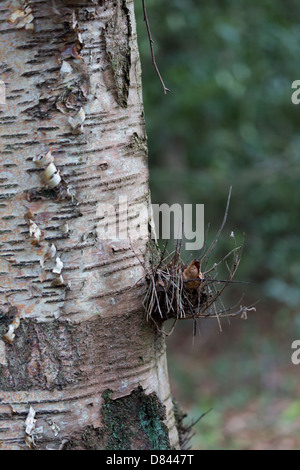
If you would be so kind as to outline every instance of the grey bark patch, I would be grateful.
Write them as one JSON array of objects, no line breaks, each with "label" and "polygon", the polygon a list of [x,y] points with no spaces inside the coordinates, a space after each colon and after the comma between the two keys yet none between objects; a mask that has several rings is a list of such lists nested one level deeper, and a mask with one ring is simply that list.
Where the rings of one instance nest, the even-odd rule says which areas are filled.
[{"label": "grey bark patch", "polygon": [[89,424],[82,432],[80,436],[75,436],[67,441],[63,446],[62,450],[105,450],[103,446],[103,442],[104,438],[103,433],[99,428],[95,428]]},{"label": "grey bark patch", "polygon": [[9,326],[13,321],[15,317],[18,312],[18,309],[14,306],[10,305],[9,303],[5,303],[0,306],[0,338],[2,338],[5,333],[6,333]]},{"label": "grey bark patch", "polygon": [[[16,336],[12,344],[6,344],[6,359],[7,365],[0,367],[0,389],[4,391],[29,390],[35,389],[46,390],[61,390],[68,386],[87,386],[90,370],[100,369],[99,374],[104,373],[105,364],[115,363],[117,356],[128,350],[128,338],[123,331],[140,330],[144,320],[142,316],[132,312],[129,317],[111,327],[111,320],[98,317],[93,321],[76,324],[61,320],[56,320],[52,322],[38,322],[32,319],[21,318],[20,325],[16,332]],[[153,328],[147,323],[143,332],[132,346],[132,356],[139,356],[142,346],[146,351],[152,339],[148,328]],[[3,323],[2,327],[3,335],[7,330],[7,325],[12,322],[9,313],[9,306],[2,308]],[[117,348],[110,348],[106,346],[113,344],[115,337],[119,338]]]},{"label": "grey bark patch", "polygon": [[118,0],[113,8],[114,14],[105,26],[104,33],[105,49],[111,68],[113,76],[117,103],[126,109],[127,105],[130,83],[131,53],[130,43],[131,29],[129,10],[126,5],[126,0]]},{"label": "grey bark patch", "polygon": [[24,114],[24,113],[35,119],[40,120],[50,119],[52,117],[52,113],[55,108],[55,97],[49,97],[49,99],[40,99],[38,103],[38,104],[28,108],[21,112]]},{"label": "grey bark patch", "polygon": [[0,387],[2,391],[21,390],[29,390],[33,388],[46,389],[50,390],[57,389],[61,389],[68,385],[76,385],[78,381],[78,376],[79,372],[76,367],[80,353],[80,347],[77,340],[74,336],[72,327],[66,323],[58,322],[39,324],[29,320],[21,319],[20,326],[16,332],[16,337],[12,344],[6,346],[7,367],[0,367]]},{"label": "grey bark patch", "polygon": [[133,155],[137,157],[144,157],[146,163],[148,156],[148,154],[147,139],[145,135],[141,136],[139,136],[135,131],[130,138],[129,148],[132,152],[132,156]]},{"label": "grey bark patch", "polygon": [[11,66],[4,62],[0,62],[0,72],[1,74],[11,72],[13,72],[13,70]]},{"label": "grey bark patch", "polygon": [[[33,106],[26,109],[22,112],[38,120],[50,119],[53,115],[54,112],[60,111],[67,115],[68,114],[77,111],[87,103],[87,93],[89,92],[90,80],[85,64],[80,64],[73,62],[73,79],[68,83],[64,84],[60,76],[56,80],[52,79],[51,92],[47,98],[40,98],[38,103]],[[36,83],[37,88],[44,90],[49,86],[49,80],[47,81]]]}]

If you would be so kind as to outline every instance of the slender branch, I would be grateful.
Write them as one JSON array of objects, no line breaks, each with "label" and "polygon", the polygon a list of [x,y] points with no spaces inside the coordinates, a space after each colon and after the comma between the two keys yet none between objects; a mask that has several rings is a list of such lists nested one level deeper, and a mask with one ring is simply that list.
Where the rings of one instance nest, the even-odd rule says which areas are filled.
[{"label": "slender branch", "polygon": [[187,283],[197,281],[203,282],[203,284],[206,283],[214,283],[212,282],[222,283],[226,282],[227,283],[237,283],[248,284],[252,284],[252,282],[246,281],[242,281],[224,280],[214,279],[210,279],[192,278],[194,279],[184,280],[183,283]]},{"label": "slender branch", "polygon": [[207,258],[210,253],[212,253],[218,241],[220,235],[224,227],[227,220],[228,213],[231,196],[232,189],[232,185],[229,190],[229,193],[226,206],[225,213],[221,226],[214,239],[207,251],[204,255],[201,260],[201,267],[205,258],[206,259],[205,270],[208,262],[208,260]]},{"label": "slender branch", "polygon": [[203,413],[194,421],[186,428],[186,430],[190,430],[193,427],[202,419],[209,413],[214,409],[212,408],[209,409],[209,410]]},{"label": "slender branch", "polygon": [[164,95],[171,91],[165,85],[161,75],[158,67],[156,61],[153,45],[154,42],[152,38],[151,31],[146,8],[145,0],[142,0],[144,19],[146,25],[150,46],[152,61],[153,65],[161,83],[164,91]]}]

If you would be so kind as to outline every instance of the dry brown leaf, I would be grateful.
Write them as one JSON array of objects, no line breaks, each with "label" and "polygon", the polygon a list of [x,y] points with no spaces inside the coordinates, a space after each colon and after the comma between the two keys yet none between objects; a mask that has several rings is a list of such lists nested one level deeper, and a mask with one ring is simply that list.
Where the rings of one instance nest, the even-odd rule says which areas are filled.
[{"label": "dry brown leaf", "polygon": [[[185,288],[188,289],[193,289],[199,287],[201,282],[201,279],[203,279],[203,276],[200,270],[200,262],[196,260],[193,260],[189,265],[183,272],[182,277],[185,282]],[[199,281],[196,279],[199,278]]]}]

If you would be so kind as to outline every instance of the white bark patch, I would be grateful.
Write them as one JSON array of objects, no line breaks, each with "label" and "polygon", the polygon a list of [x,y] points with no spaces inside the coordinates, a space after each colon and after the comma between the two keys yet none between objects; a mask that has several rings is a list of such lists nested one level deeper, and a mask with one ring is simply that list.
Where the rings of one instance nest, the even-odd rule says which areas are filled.
[{"label": "white bark patch", "polygon": [[33,431],[35,427],[36,420],[34,418],[36,413],[34,409],[30,405],[30,407],[25,423],[26,428],[25,430],[26,434],[31,435],[32,435]]},{"label": "white bark patch", "polygon": [[47,422],[51,428],[55,436],[56,437],[59,433],[61,429],[60,428],[51,418],[46,419]]},{"label": "white bark patch", "polygon": [[6,353],[5,349],[5,345],[4,341],[0,340],[0,363],[1,365],[6,366],[7,364]]},{"label": "white bark patch", "polygon": [[46,155],[40,155],[33,157],[33,161],[38,168],[40,168],[49,164],[53,162],[54,160],[54,156],[53,158],[52,154],[50,150]]},{"label": "white bark patch", "polygon": [[64,224],[60,226],[60,231],[65,234],[67,234],[69,231],[69,227],[68,223],[64,223]]},{"label": "white bark patch", "polygon": [[54,158],[52,154],[50,149],[45,155],[40,155],[33,157],[33,161],[38,168],[46,167],[42,174],[42,178],[46,185],[51,189],[53,189],[59,185],[61,181],[61,177],[57,168],[54,163]]},{"label": "white bark patch", "polygon": [[54,258],[56,254],[56,246],[53,244],[51,244],[51,245],[47,250],[43,257],[40,261],[40,264],[42,268],[44,268],[44,264],[46,260]]},{"label": "white bark patch", "polygon": [[66,285],[62,275],[59,276],[51,282],[51,286],[54,287],[58,287]]},{"label": "white bark patch", "polygon": [[69,74],[73,72],[73,68],[72,67],[67,61],[63,61],[61,66],[60,73],[62,75],[64,75]]},{"label": "white bark patch", "polygon": [[8,332],[2,337],[10,344],[12,343],[15,337],[15,331],[20,325],[20,317],[17,315],[9,326]]},{"label": "white bark patch", "polygon": [[56,274],[61,274],[63,267],[63,263],[60,258],[60,257],[57,256],[56,259],[56,265],[53,269],[52,272]]},{"label": "white bark patch", "polygon": [[77,114],[73,117],[70,117],[68,121],[74,133],[79,133],[83,132],[83,124],[85,120],[85,113],[82,107]]},{"label": "white bark patch", "polygon": [[60,317],[60,311],[59,310],[55,310],[57,311],[53,312],[53,316],[56,320],[57,319]]},{"label": "white bark patch", "polygon": [[42,236],[42,232],[35,222],[34,221],[30,219],[29,222],[29,232],[30,236],[34,239],[34,242],[38,244],[39,243]]},{"label": "white bark patch", "polygon": [[51,162],[44,171],[42,175],[43,179],[47,186],[51,189],[53,189],[58,186],[61,181],[61,178],[58,170],[53,162]]},{"label": "white bark patch", "polygon": [[20,29],[24,28],[28,30],[34,30],[34,23],[33,25],[34,17],[33,12],[30,6],[26,5],[24,9],[20,9],[16,10],[10,15],[9,22],[10,23],[15,25],[17,29]]},{"label": "white bark patch", "polygon": [[34,438],[33,434],[34,434],[36,420],[35,417],[36,412],[31,405],[27,416],[27,417],[25,421],[25,441],[27,446],[31,449],[35,447]]}]

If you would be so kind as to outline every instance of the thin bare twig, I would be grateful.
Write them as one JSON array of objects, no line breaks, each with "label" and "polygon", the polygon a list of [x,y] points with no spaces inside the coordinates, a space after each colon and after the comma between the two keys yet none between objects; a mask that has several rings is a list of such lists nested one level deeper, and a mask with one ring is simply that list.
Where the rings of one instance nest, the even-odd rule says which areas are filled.
[{"label": "thin bare twig", "polygon": [[191,425],[186,428],[187,431],[191,429],[193,427],[202,419],[209,413],[214,409],[212,408],[210,409],[202,414],[201,414],[199,418],[198,418],[190,424]]},{"label": "thin bare twig", "polygon": [[[237,281],[229,280],[231,281],[226,280],[212,279],[208,278],[206,279],[207,278],[203,279],[203,283],[205,282],[206,284],[211,283],[215,283],[213,282],[220,283],[233,283],[252,284],[252,282],[246,281]],[[199,278],[193,278],[195,279],[184,280],[183,283],[187,283],[195,281],[199,281]]]},{"label": "thin bare twig", "polygon": [[151,31],[146,8],[145,0],[142,0],[144,19],[146,25],[150,46],[152,61],[153,65],[161,83],[164,91],[164,95],[171,91],[165,85],[161,75],[158,67],[156,61],[153,45],[154,42],[152,38]]},{"label": "thin bare twig", "polygon": [[231,196],[232,189],[232,185],[229,190],[229,193],[226,206],[224,217],[220,228],[218,232],[210,246],[207,251],[204,255],[201,260],[201,267],[204,259],[207,258],[205,266],[205,270],[208,263],[208,255],[212,253],[218,241],[219,237],[222,232],[224,227],[227,220],[228,213]]}]

